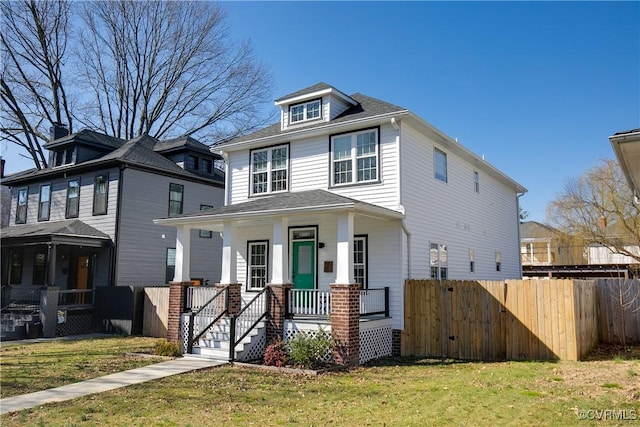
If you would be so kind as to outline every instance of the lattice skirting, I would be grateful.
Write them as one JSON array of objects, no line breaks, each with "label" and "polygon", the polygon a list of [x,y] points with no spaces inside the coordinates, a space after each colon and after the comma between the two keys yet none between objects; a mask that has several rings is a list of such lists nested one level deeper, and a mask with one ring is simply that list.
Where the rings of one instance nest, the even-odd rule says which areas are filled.
[{"label": "lattice skirting", "polygon": [[93,314],[72,315],[68,314],[67,315],[64,323],[57,324],[56,329],[56,335],[61,336],[87,334],[92,332]]},{"label": "lattice skirting", "polygon": [[366,324],[361,323],[359,335],[360,337],[360,358],[359,363],[363,364],[371,360],[378,358],[392,355],[392,329],[391,324],[378,325],[371,327],[365,326]]},{"label": "lattice skirting", "polygon": [[257,336],[253,337],[251,343],[247,343],[239,357],[239,361],[246,361],[262,359],[267,346],[266,333],[266,328],[262,328]]},{"label": "lattice skirting", "polygon": [[[297,335],[302,334],[308,337],[312,337],[315,336],[322,331],[331,334],[331,329],[330,325],[318,324],[297,324],[293,322],[287,322],[284,329],[283,339],[286,341],[290,340],[296,337]],[[329,351],[322,357],[322,361],[326,363],[332,363],[334,360],[334,356],[333,352]]]},{"label": "lattice skirting", "polygon": [[[189,319],[189,315],[185,314],[181,314],[180,333],[180,342],[182,347],[181,349],[183,354],[187,353],[188,344],[187,346],[188,335]],[[200,332],[194,330],[194,335]],[[195,325],[194,328],[195,330]]]}]

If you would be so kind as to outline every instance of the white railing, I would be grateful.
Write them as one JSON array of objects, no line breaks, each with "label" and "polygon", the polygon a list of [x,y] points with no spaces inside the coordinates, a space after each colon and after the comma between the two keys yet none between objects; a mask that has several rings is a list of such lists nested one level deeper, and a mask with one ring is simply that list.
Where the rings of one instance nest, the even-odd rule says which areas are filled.
[{"label": "white railing", "polygon": [[389,315],[389,309],[388,305],[389,301],[389,287],[383,288],[360,290],[360,315],[381,314]]},{"label": "white railing", "polygon": [[291,289],[288,293],[288,315],[325,316],[329,316],[331,311],[331,292],[327,290],[323,291],[314,289],[313,290],[299,289]]},{"label": "white railing", "polygon": [[200,286],[196,287],[188,287],[186,296],[185,301],[185,308],[189,309],[193,311],[197,311],[214,297],[220,290],[213,287],[205,287]]}]

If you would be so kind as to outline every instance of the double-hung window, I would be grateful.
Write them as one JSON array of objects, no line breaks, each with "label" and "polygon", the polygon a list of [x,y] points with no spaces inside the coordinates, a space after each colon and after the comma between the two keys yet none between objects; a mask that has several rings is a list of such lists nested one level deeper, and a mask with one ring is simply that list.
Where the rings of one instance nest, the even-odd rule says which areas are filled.
[{"label": "double-hung window", "polygon": [[22,284],[23,257],[23,248],[13,248],[11,252],[10,261],[9,284]]},{"label": "double-hung window", "polygon": [[290,123],[294,123],[321,118],[321,99],[315,100],[299,104],[293,105],[290,108]]},{"label": "double-hung window", "polygon": [[17,224],[26,224],[27,212],[28,188],[23,188],[18,190],[17,199],[16,213],[15,222]]},{"label": "double-hung window", "polygon": [[50,216],[51,194],[51,184],[45,184],[40,187],[39,201],[38,212],[38,221],[48,221]]},{"label": "double-hung window", "polygon": [[67,190],[66,205],[66,218],[77,218],[79,214],[80,183],[79,179],[68,180]]},{"label": "double-hung window", "polygon": [[435,178],[441,181],[446,183],[448,178],[447,177],[447,154],[444,152],[434,147],[434,164]]},{"label": "double-hung window", "polygon": [[332,186],[358,183],[377,182],[379,178],[378,166],[379,148],[378,136],[379,132],[377,128],[345,134],[335,135],[331,137],[331,181]]},{"label": "double-hung window", "polygon": [[448,253],[447,246],[442,244],[436,243],[430,243],[430,275],[432,279],[441,280],[446,280],[448,277]]},{"label": "double-hung window", "polygon": [[289,145],[276,146],[265,149],[255,150],[251,152],[251,180],[250,189],[251,195],[279,192],[283,192],[288,190],[289,167]]},{"label": "double-hung window", "polygon": [[93,204],[93,215],[102,215],[107,213],[108,195],[108,174],[104,174],[102,175],[95,176],[94,181]]},{"label": "double-hung window", "polygon": [[360,284],[362,289],[368,289],[367,276],[367,236],[354,236],[354,282]]},{"label": "double-hung window", "polygon": [[475,193],[479,193],[480,188],[479,173],[476,171],[474,171],[474,189]]},{"label": "double-hung window", "polygon": [[168,213],[169,217],[179,215],[183,213],[183,206],[184,186],[179,184],[170,183],[169,194],[169,204]]},{"label": "double-hung window", "polygon": [[248,290],[256,290],[263,289],[267,281],[267,276],[268,272],[267,268],[268,264],[268,241],[254,241],[252,242],[248,242],[248,275],[247,286]]}]

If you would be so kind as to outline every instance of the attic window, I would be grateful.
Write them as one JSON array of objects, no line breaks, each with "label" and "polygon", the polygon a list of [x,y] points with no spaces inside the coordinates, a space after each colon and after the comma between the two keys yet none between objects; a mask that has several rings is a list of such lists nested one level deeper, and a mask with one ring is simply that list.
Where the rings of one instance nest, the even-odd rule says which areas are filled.
[{"label": "attic window", "polygon": [[290,123],[296,123],[304,121],[316,119],[321,117],[321,99],[317,99],[312,101],[294,105],[290,106]]},{"label": "attic window", "polygon": [[70,148],[57,150],[54,153],[55,156],[54,161],[54,166],[60,166],[75,163],[76,157],[76,152],[74,147]]}]

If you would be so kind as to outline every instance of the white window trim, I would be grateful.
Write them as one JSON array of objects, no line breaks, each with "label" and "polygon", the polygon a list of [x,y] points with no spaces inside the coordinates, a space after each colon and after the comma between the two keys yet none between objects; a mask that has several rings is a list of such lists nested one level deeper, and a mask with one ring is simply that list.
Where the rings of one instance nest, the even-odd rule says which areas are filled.
[{"label": "white window trim", "polygon": [[[259,241],[247,241],[247,256],[246,254],[247,261],[247,266],[246,287],[247,291],[259,291],[263,290],[266,285],[269,281],[269,240],[261,240]],[[265,265],[252,265],[252,253],[251,251],[253,246],[263,246],[265,253]],[[253,277],[252,272],[254,268],[264,268],[265,273],[264,280],[264,286],[260,287],[253,287],[251,282]]]},{"label": "white window trim", "polygon": [[[440,280],[445,280],[449,279],[448,258],[448,245],[435,242],[430,242],[429,249],[429,264],[430,268],[429,271],[429,275],[431,279]],[[436,268],[436,277],[433,277],[431,269]],[[437,258],[433,257],[433,252],[435,249]]]},{"label": "white window trim", "polygon": [[479,194],[480,190],[480,185],[479,172],[475,171],[474,172],[474,189],[475,193]]},{"label": "white window trim", "polygon": [[354,280],[355,278],[355,273],[356,267],[361,264],[355,262],[355,245],[356,241],[363,241],[363,261],[362,266],[364,270],[363,277],[362,289],[368,289],[368,235],[355,235],[354,238]]},{"label": "white window trim", "polygon": [[[374,183],[378,183],[381,181],[380,154],[380,145],[379,128],[369,128],[353,132],[330,135],[330,187],[336,187]],[[374,133],[375,137],[375,153],[376,175],[374,179],[364,180],[358,181],[358,175],[357,163],[359,158],[372,157],[371,155],[358,157],[357,152],[357,136],[365,133]],[[342,183],[335,183],[335,167],[336,161],[334,158],[334,140],[339,137],[343,138],[347,136],[351,136],[351,181]],[[344,159],[338,161],[344,161]]]},{"label": "white window trim", "polygon": [[[293,104],[289,106],[289,124],[297,124],[310,121],[322,119],[322,99],[312,99],[314,100],[307,101],[300,103]],[[307,113],[310,111],[309,106],[318,102],[318,116],[309,118]],[[302,106],[303,108],[302,114],[303,118],[299,120],[293,120],[293,109]]]},{"label": "white window trim", "polygon": [[[282,144],[282,145],[267,147],[262,149],[250,150],[250,167],[249,192],[250,196],[254,196],[278,193],[284,193],[289,191],[290,183],[290,148],[289,144]],[[254,177],[256,172],[254,172],[254,163],[253,158],[256,153],[264,152],[267,151],[267,168],[265,172],[258,172],[267,174],[267,190],[263,192],[254,192]],[[287,152],[286,168],[272,169],[272,155],[273,151],[282,148],[286,148]],[[276,170],[286,170],[286,188],[283,190],[272,191],[272,172]]]}]

